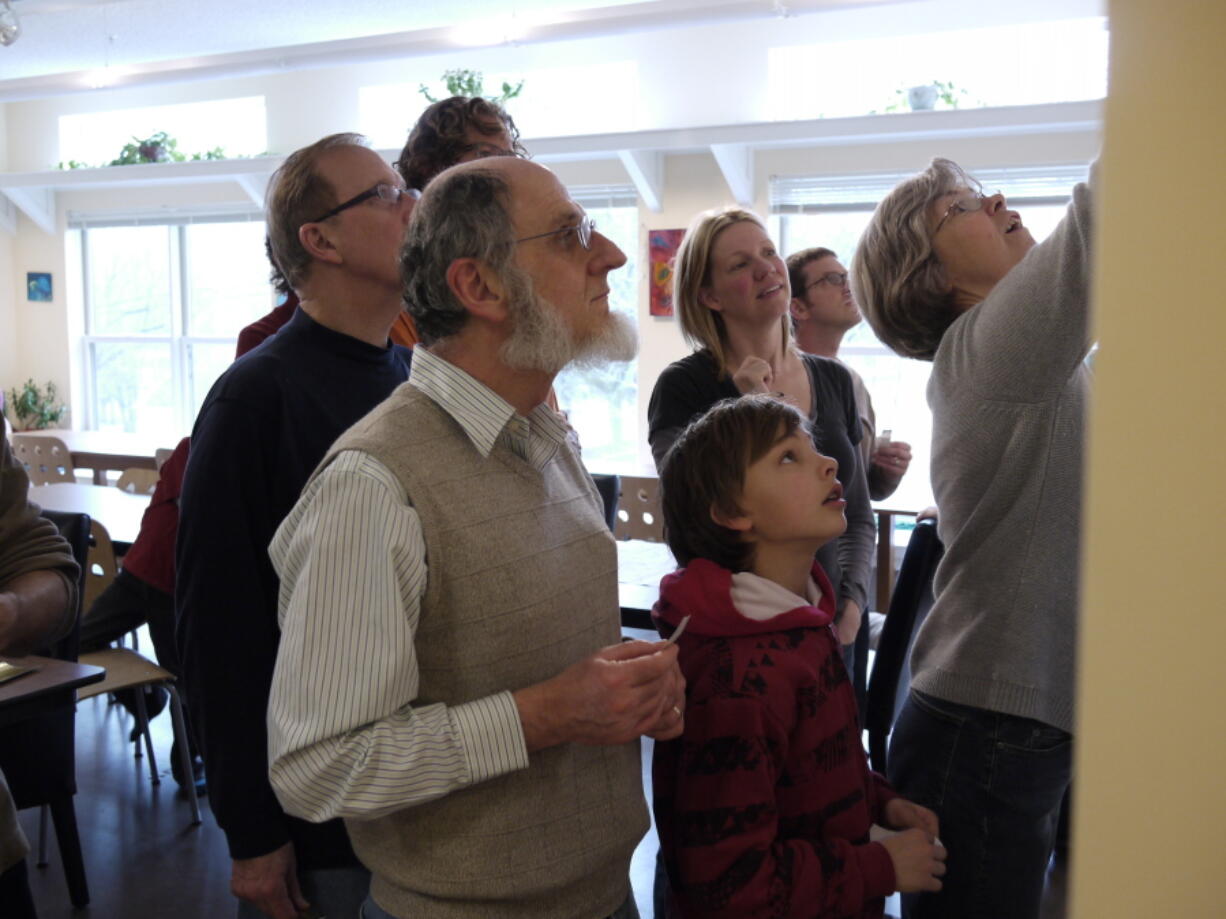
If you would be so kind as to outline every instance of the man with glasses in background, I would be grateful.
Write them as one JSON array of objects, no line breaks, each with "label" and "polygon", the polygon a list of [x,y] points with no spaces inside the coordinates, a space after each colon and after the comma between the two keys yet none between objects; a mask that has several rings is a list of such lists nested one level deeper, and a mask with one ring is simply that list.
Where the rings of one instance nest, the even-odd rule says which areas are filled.
[{"label": "man with glasses in background", "polygon": [[[844,336],[863,319],[852,295],[847,271],[833,251],[822,246],[798,251],[787,258],[787,264],[792,293],[790,310],[797,346],[804,352],[836,359]],[[908,443],[883,438],[880,446],[876,445],[878,438],[872,401],[862,378],[853,368],[844,364],[850,372],[854,386],[856,405],[863,429],[860,446],[871,499],[882,500],[893,494],[909,466],[912,452]]]},{"label": "man with glasses in background", "polygon": [[280,648],[269,707],[270,777],[286,810],[314,821],[344,816],[354,847],[373,875],[366,919],[485,916],[596,919],[638,917],[628,879],[630,856],[649,824],[641,786],[640,734],[669,739],[681,733],[685,691],[671,643],[620,641],[616,550],[595,488],[557,415],[542,404],[556,374],[572,361],[629,360],[636,350],[633,328],[608,305],[608,273],[626,262],[621,250],[599,233],[551,172],[522,158],[500,157],[454,167],[429,183],[417,208],[400,258],[406,302],[422,335],[409,381],[333,446],[269,548],[282,581]]},{"label": "man with glasses in background", "polygon": [[177,638],[193,717],[208,773],[211,807],[226,835],[233,863],[231,889],[240,898],[239,915],[296,919],[310,902],[319,915],[355,915],[368,887],[368,876],[356,859],[340,821],[318,826],[287,816],[281,809],[268,782],[266,708],[280,634],[277,625],[278,580],[266,553],[272,536],[331,442],[408,378],[411,352],[388,341],[388,331],[401,309],[397,255],[416,196],[358,134],[336,134],[291,154],[270,180],[266,218],[272,262],[301,299],[298,310],[276,334],[231,365],[210,390],[196,421],[180,502],[176,591]]}]

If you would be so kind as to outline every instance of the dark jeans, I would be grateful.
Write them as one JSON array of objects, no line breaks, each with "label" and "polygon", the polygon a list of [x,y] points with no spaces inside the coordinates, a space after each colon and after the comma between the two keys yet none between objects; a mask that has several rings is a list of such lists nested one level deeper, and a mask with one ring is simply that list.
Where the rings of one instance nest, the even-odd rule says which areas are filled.
[{"label": "dark jeans", "polygon": [[[80,651],[87,652],[105,648],[126,633],[147,623],[158,663],[175,676],[184,711],[189,737],[189,749],[194,758],[197,751],[191,736],[191,725],[188,721],[186,695],[182,682],[182,670],[179,662],[174,633],[174,601],[172,597],[126,571],[120,570],[112,583],[97,598],[81,620]],[[117,698],[135,715],[131,693],[127,695],[117,694]],[[164,699],[159,699],[149,713],[151,717],[165,705]]]},{"label": "dark jeans", "polygon": [[940,837],[949,854],[941,893],[903,896],[905,919],[1034,919],[1038,917],[1048,863],[1051,855],[1061,803],[1071,776],[1072,735],[1037,721],[952,703],[912,691],[901,712],[891,737],[888,761],[891,782],[902,795],[934,810],[940,818]]}]

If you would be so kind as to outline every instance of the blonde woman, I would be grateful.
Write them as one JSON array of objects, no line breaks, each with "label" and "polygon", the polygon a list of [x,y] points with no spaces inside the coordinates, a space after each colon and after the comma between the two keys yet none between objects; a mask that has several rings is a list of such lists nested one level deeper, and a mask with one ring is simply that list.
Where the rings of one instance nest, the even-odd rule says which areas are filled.
[{"label": "blonde woman", "polygon": [[[663,370],[653,390],[649,406],[649,440],[657,467],[684,427],[719,400],[749,393],[773,393],[799,408],[811,420],[817,451],[839,461],[838,477],[843,486],[848,526],[845,535],[824,547],[817,556],[837,592],[837,629],[851,671],[850,646],[859,631],[874,545],[874,527],[865,477],[857,448],[861,435],[850,374],[835,360],[800,353],[792,345],[788,312],[791,296],[787,268],[758,215],[736,208],[700,213],[688,230],[677,255],[674,295],[684,336],[697,350]],[[862,689],[863,672],[855,680]]]}]

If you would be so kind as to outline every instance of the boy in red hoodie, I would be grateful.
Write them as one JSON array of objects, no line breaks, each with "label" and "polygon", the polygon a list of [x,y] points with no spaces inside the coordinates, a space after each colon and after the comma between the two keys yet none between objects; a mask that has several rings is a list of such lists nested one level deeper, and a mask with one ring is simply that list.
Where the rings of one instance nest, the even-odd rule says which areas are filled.
[{"label": "boy in red hoodie", "polygon": [[[672,915],[685,917],[881,917],[888,893],[939,889],[944,857],[934,812],[898,797],[879,774],[870,771],[861,745],[854,696],[831,625],[835,606],[833,590],[813,554],[846,528],[836,461],[815,452],[807,422],[793,407],[766,395],[721,402],[687,428],[666,456],[661,473],[665,534],[681,569],[664,579],[654,615],[662,635],[670,635],[687,615],[691,621],[678,642],[687,691],[684,735],[654,748],[654,807],[662,854],[672,888]],[[872,823],[902,831],[877,843],[868,839]]]}]

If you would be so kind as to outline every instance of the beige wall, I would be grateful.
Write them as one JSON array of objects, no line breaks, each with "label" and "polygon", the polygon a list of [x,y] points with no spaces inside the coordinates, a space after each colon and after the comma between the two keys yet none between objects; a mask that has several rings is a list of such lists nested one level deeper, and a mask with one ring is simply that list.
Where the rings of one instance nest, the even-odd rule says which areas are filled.
[{"label": "beige wall", "polygon": [[1112,44],[1111,96],[1107,106],[1095,295],[1100,343],[1092,424],[1085,542],[1072,915],[1089,919],[1204,917],[1226,915],[1221,839],[1226,820],[1226,602],[1220,584],[1226,541],[1226,491],[1217,468],[1226,451],[1222,347],[1226,337],[1222,268],[1226,237],[1226,120],[1224,116],[1226,5],[1214,0],[1170,0],[1162,4],[1117,0],[1111,4]]}]

